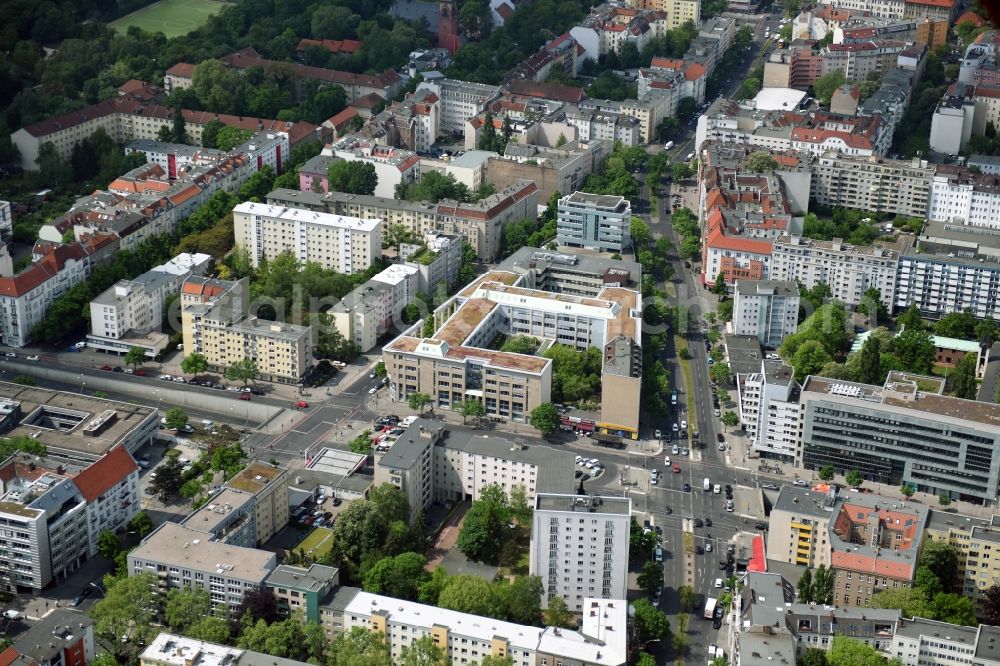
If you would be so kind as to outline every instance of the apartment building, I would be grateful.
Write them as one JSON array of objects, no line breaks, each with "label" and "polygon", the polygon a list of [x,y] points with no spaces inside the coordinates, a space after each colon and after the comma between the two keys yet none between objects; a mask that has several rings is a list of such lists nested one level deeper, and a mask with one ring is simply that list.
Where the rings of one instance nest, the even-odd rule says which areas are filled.
[{"label": "apartment building", "polygon": [[740,592],[734,596],[734,617],[729,646],[729,662],[735,666],[765,666],[771,664],[795,664],[809,648],[830,651],[834,637],[844,636],[871,646],[881,653],[887,653],[895,635],[904,622],[898,609],[874,609],[848,605],[828,606],[796,602],[793,584],[777,573],[750,572],[743,578]]},{"label": "apartment building", "polygon": [[432,146],[440,135],[440,100],[434,92],[424,89],[408,95],[403,101],[393,103],[383,111],[375,116],[370,117],[362,131],[363,136],[376,139],[382,143],[418,153],[429,153]]},{"label": "apartment building", "polygon": [[[941,395],[943,381],[893,372],[882,387],[809,376],[801,390],[802,420],[802,467],[815,470],[829,464],[841,473],[857,469],[864,478],[896,486],[907,483],[917,490],[985,504],[996,499],[1000,464],[997,448],[1000,443],[1000,432],[993,427],[1000,415],[1000,406]],[[934,384],[937,392],[919,389]]]},{"label": "apartment building", "polygon": [[862,81],[871,73],[880,74],[889,70],[896,65],[897,57],[906,47],[906,42],[894,39],[882,39],[867,41],[855,41],[828,45],[822,51],[824,74],[839,71],[843,73],[847,81],[856,82]]},{"label": "apartment building", "polygon": [[917,560],[928,510],[926,506],[918,503],[903,503],[875,495],[851,493],[851,497],[838,499],[829,525],[830,561],[835,574],[833,596],[835,604],[867,606],[873,595],[885,589],[910,588],[917,569]]},{"label": "apartment building", "polygon": [[[420,157],[414,152],[384,145],[352,135],[348,135],[323,148],[322,155],[333,156],[343,160],[360,162],[370,164],[374,167],[377,179],[374,195],[379,197],[396,198],[396,186],[410,184],[420,180]],[[321,179],[323,192],[328,192],[330,188],[325,174]]]},{"label": "apartment building", "polygon": [[639,122],[636,118],[613,112],[585,110],[577,108],[566,111],[566,122],[576,129],[577,138],[581,141],[601,140],[613,142],[617,141],[627,146],[635,146],[640,145],[641,139]]},{"label": "apartment building", "polygon": [[[618,362],[618,347],[609,353],[605,346],[621,337],[633,339],[635,346],[625,350],[638,355],[641,297],[637,291],[616,287],[605,288],[593,299],[520,287],[523,276],[494,270],[478,279],[434,311],[436,333],[430,338],[416,337],[414,327],[385,347],[383,356],[391,382],[390,389],[394,400],[404,401],[412,392],[428,393],[438,408],[453,409],[467,398],[483,400],[487,415],[522,422],[536,405],[549,401],[551,386],[551,362],[543,357],[490,350],[490,346],[499,334],[526,335],[582,349],[594,346],[605,349],[605,365]],[[617,365],[611,384],[634,398],[637,410],[640,380],[638,367],[630,363],[624,372]],[[638,436],[638,420],[623,422],[617,409],[606,418],[602,408],[602,430],[634,438]],[[623,399],[621,394],[612,397],[602,384],[603,403],[612,410],[611,401]]]},{"label": "apartment building", "polygon": [[424,157],[421,160],[421,172],[437,171],[443,175],[453,177],[456,182],[463,184],[472,191],[476,190],[486,182],[486,170],[490,158],[496,156],[494,151],[475,150],[476,140],[469,146],[469,128],[467,124],[466,143],[466,150],[460,155],[448,157],[443,155],[440,159]]},{"label": "apartment building", "polygon": [[495,85],[476,83],[453,79],[442,79],[421,82],[418,86],[418,92],[425,89],[434,93],[440,101],[440,131],[456,134],[462,134],[467,119],[483,113],[491,102],[497,99],[500,93],[500,87]]},{"label": "apartment building", "polygon": [[[99,534],[106,529],[113,531],[123,528],[139,509],[138,482],[138,467],[124,446],[116,446],[93,462],[75,461],[55,457],[17,454],[0,463],[0,470],[6,479],[0,503],[0,523],[7,526],[10,549],[0,556],[3,566],[0,582],[7,591],[41,590],[55,580],[64,580],[88,559],[97,555]],[[1,413],[6,424],[23,414],[21,403],[4,401]],[[46,408],[39,408],[24,420],[30,421]],[[71,419],[77,414],[69,413],[66,419]],[[99,449],[103,442],[94,442]],[[8,430],[7,437],[16,434]]]},{"label": "apartment building", "polygon": [[343,606],[336,609],[335,615],[343,618],[343,632],[360,627],[384,636],[393,663],[399,662],[403,648],[426,636],[431,636],[435,644],[442,648],[451,664],[466,665],[478,663],[487,655],[499,658],[509,658],[514,666],[534,666],[538,664],[572,663],[582,666],[624,666],[628,660],[627,603],[623,600],[585,599],[581,630],[573,631],[551,627],[543,628],[525,626],[359,591],[351,591],[345,597]]},{"label": "apartment building", "polygon": [[639,52],[653,39],[660,37],[670,29],[669,15],[663,11],[638,9],[609,3],[605,3],[591,8],[590,13],[576,26],[570,29],[569,34],[583,48],[586,58],[596,61],[602,56],[612,52],[618,53],[625,44],[633,44]]},{"label": "apartment building", "polygon": [[630,229],[632,217],[630,204],[624,197],[608,195],[595,195],[577,191],[558,200],[557,243],[572,247],[581,247],[594,250],[618,253],[631,247]]},{"label": "apartment building", "polygon": [[543,586],[542,603],[545,607],[555,596],[562,598],[571,612],[584,612],[588,598],[618,599],[626,597],[631,513],[631,499],[627,497],[612,497],[592,495],[552,494],[537,494],[534,500],[529,572],[541,578]]},{"label": "apartment building", "polygon": [[258,460],[254,460],[227,482],[226,487],[252,494],[254,498],[254,517],[256,545],[262,545],[268,541],[288,523],[289,515],[288,487],[289,479],[288,469]]},{"label": "apartment building", "polygon": [[701,16],[701,0],[630,0],[626,3],[630,6],[649,11],[656,11],[665,13],[669,20],[669,29],[682,27],[686,21],[690,21],[695,25],[699,24]]},{"label": "apartment building", "polygon": [[123,354],[133,347],[143,348],[148,357],[154,357],[165,349],[169,341],[168,336],[161,331],[163,325],[164,305],[168,296],[179,293],[182,282],[193,272],[203,275],[212,257],[201,253],[176,256],[177,262],[156,267],[132,280],[121,280],[103,292],[90,302],[91,333],[87,336],[88,346],[117,354]]},{"label": "apartment building", "polygon": [[933,114],[929,144],[932,150],[951,155],[958,155],[966,146],[972,135],[977,109],[976,102],[961,84],[956,83],[939,102]]},{"label": "apartment building", "polygon": [[899,261],[899,248],[876,243],[870,247],[856,246],[845,243],[840,239],[829,241],[820,241],[798,236],[781,236],[773,242],[770,276],[773,280],[797,281],[810,289],[821,282],[830,286],[834,298],[848,305],[860,305],[864,292],[871,287],[879,289],[882,302],[889,308],[894,301],[895,282]]},{"label": "apartment building", "polygon": [[953,0],[844,0],[836,2],[832,0],[822,0],[821,5],[835,5],[839,8],[853,10],[857,12],[866,12],[873,16],[883,18],[907,18],[928,17],[935,19],[951,20],[954,16],[956,4]]},{"label": "apartment building", "polygon": [[794,370],[779,360],[761,360],[759,372],[737,375],[737,384],[741,422],[750,440],[751,451],[765,458],[775,458],[788,462],[794,462],[801,438],[800,427],[801,420],[799,402],[800,386],[794,379]]},{"label": "apartment building", "polygon": [[814,203],[826,206],[845,206],[866,210],[923,218],[928,216],[928,206],[935,177],[935,165],[921,159],[905,160],[895,160],[874,156],[866,158],[853,158],[834,151],[813,157],[809,165],[811,176],[810,196]]},{"label": "apartment building", "polygon": [[6,242],[10,239],[13,231],[13,221],[10,202],[0,200],[0,241]]},{"label": "apartment building", "polygon": [[547,202],[554,192],[564,193],[579,190],[588,175],[599,169],[602,162],[612,151],[613,143],[606,141],[594,141],[586,142],[570,141],[558,149],[534,144],[509,143],[503,156],[490,158],[487,168],[487,181],[499,189],[508,187],[522,179],[532,182],[537,188],[539,202]]},{"label": "apartment building", "polygon": [[96,655],[93,625],[94,621],[83,613],[67,608],[56,608],[33,623],[14,643],[3,652],[4,660],[9,664],[16,664],[20,666],[74,666],[89,664]]},{"label": "apartment building", "polygon": [[286,132],[273,131],[269,132],[256,132],[246,141],[236,146],[227,152],[182,144],[143,139],[130,142],[125,148],[125,153],[142,152],[148,161],[159,165],[167,171],[168,177],[176,178],[184,166],[203,164],[211,165],[223,161],[226,155],[243,155],[255,173],[267,165],[277,174],[283,172],[283,164],[290,154],[289,136]]},{"label": "apartment building", "polygon": [[626,260],[611,260],[597,255],[560,253],[523,246],[498,265],[497,270],[522,275],[525,287],[546,291],[596,297],[605,287],[636,287],[641,279],[641,267],[637,262]]},{"label": "apartment building", "polygon": [[260,588],[270,573],[277,565],[276,555],[271,552],[232,545],[213,540],[212,533],[166,521],[150,534],[127,555],[128,574],[154,573],[157,577],[159,590],[164,593],[171,589],[198,588],[208,592],[215,607],[233,611],[238,607],[247,591]]},{"label": "apartment building", "polygon": [[465,238],[483,260],[492,261],[500,255],[503,227],[510,222],[525,219],[536,219],[540,192],[535,183],[525,180],[516,180],[488,197],[475,203],[463,203],[446,199],[435,205],[425,202],[413,202],[391,198],[330,192],[324,195],[316,192],[279,189],[268,194],[268,203],[339,215],[382,219],[383,230],[400,224],[417,237],[426,238],[429,233],[436,231]]},{"label": "apartment building", "polygon": [[380,339],[396,325],[401,325],[401,310],[415,298],[418,282],[416,269],[406,266],[394,265],[356,288],[327,311],[333,324],[345,339],[355,344],[364,352],[374,348]]},{"label": "apartment building", "polygon": [[[41,121],[21,128],[11,134],[11,140],[20,150],[22,169],[36,170],[38,153],[44,143],[52,142],[60,158],[69,159],[76,144],[91,136],[96,129],[102,128],[118,143],[124,144],[136,139],[156,140],[162,127],[171,127],[175,111],[170,107],[149,103],[130,94],[121,94],[79,110]],[[194,144],[200,144],[204,128],[211,120],[217,120],[228,126],[257,132],[286,133],[290,149],[305,140],[320,139],[325,133],[319,126],[304,122],[294,122],[214,113],[183,109],[182,113],[188,137]]]},{"label": "apartment building", "polygon": [[732,322],[735,335],[745,335],[757,337],[763,347],[777,348],[783,339],[797,330],[799,303],[799,291],[796,282],[763,280],[759,281],[737,280],[735,284]]},{"label": "apartment building", "polygon": [[[704,102],[707,77],[706,68],[700,63],[661,57],[653,57],[648,68],[640,68],[637,77],[637,96],[641,100],[654,93],[672,94],[676,96],[678,102],[685,97],[693,97],[698,104]],[[722,23],[722,31],[727,32],[726,27],[731,27],[729,23]],[[676,101],[673,105],[674,112],[676,109]]]},{"label": "apartment building", "polygon": [[846,155],[861,156],[882,155],[888,152],[892,138],[892,126],[880,117],[844,116],[823,111],[805,113],[783,110],[763,111],[725,99],[718,99],[699,117],[696,133],[696,146],[710,140],[744,143],[774,152],[793,150],[818,156],[835,149]]},{"label": "apartment building", "polygon": [[483,436],[447,429],[439,423],[420,418],[411,424],[386,452],[375,460],[375,484],[390,483],[400,488],[407,496],[413,515],[435,502],[475,501],[488,486],[499,485],[509,496],[515,487],[523,488],[530,502],[538,493],[567,493],[573,491],[575,462],[572,455],[541,447],[511,443],[495,436]]},{"label": "apartment building", "polygon": [[984,625],[969,627],[921,618],[915,618],[902,621],[894,636],[888,655],[898,660],[905,666],[917,666],[930,663],[942,666],[959,666],[970,663],[994,666],[1000,663],[1000,657],[995,646],[1000,639],[1000,631],[995,627]]},{"label": "apartment building", "polygon": [[212,369],[222,369],[248,358],[256,360],[260,377],[265,380],[286,383],[299,383],[311,371],[314,361],[310,352],[312,327],[258,319],[255,315],[248,317],[249,297],[247,278],[234,282],[192,276],[185,280],[181,290],[181,319],[185,351],[203,353]]},{"label": "apartment building", "polygon": [[339,572],[338,568],[313,563],[307,567],[288,565],[279,565],[270,573],[265,581],[266,587],[271,590],[277,601],[279,613],[286,617],[291,617],[299,613],[307,623],[320,623],[320,604],[339,587]]},{"label": "apartment building", "polygon": [[324,268],[347,274],[365,271],[381,258],[383,227],[381,218],[365,219],[247,201],[237,205],[233,210],[235,239],[238,246],[246,250],[253,266],[258,267],[262,259],[270,261],[285,253],[291,253],[300,263],[317,262]]},{"label": "apartment building", "polygon": [[942,511],[931,510],[929,515],[925,532],[925,539],[929,541],[939,541],[947,543],[955,547],[958,555],[958,565],[957,578],[961,585],[961,594],[975,600],[980,598],[986,590],[1000,582],[1000,557],[993,557],[993,553],[1000,544],[1000,517],[994,516],[990,519],[966,516],[960,516]]},{"label": "apartment building", "polygon": [[769,529],[766,545],[767,558],[774,561],[814,568],[822,565],[829,570],[831,563],[830,524],[835,518],[836,496],[828,492],[818,492],[808,488],[789,485],[783,485],[771,512],[768,525]]},{"label": "apartment building", "polygon": [[993,175],[977,173],[963,167],[951,165],[942,165],[937,168],[931,183],[927,213],[928,219],[954,225],[996,230],[1000,228],[1000,177]]},{"label": "apartment building", "polygon": [[206,504],[197,509],[180,521],[181,525],[208,534],[211,540],[219,543],[246,548],[254,548],[257,542],[255,524],[254,495],[228,487],[220,490],[211,496]]},{"label": "apartment building", "polygon": [[10,347],[21,347],[29,343],[31,329],[43,319],[50,305],[59,297],[88,277],[92,268],[94,254],[96,250],[111,242],[111,238],[103,237],[92,243],[75,243],[63,245],[43,245],[44,256],[16,274],[13,271],[13,261],[6,249],[0,250],[0,340]]},{"label": "apartment building", "polygon": [[915,245],[901,252],[896,286],[895,307],[898,312],[915,303],[924,316],[936,319],[946,314],[970,309],[978,318],[1000,318],[1000,244],[995,237],[981,229],[939,222],[928,222]]}]

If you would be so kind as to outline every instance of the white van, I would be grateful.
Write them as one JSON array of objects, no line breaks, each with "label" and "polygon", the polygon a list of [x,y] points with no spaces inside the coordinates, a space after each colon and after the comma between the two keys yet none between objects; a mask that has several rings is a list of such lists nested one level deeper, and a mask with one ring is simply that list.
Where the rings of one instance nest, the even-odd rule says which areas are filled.
[{"label": "white van", "polygon": [[704,480],[703,487],[704,491],[707,492],[711,490],[712,486],[709,478],[707,476]]},{"label": "white van", "polygon": [[406,428],[416,421],[418,417],[413,415],[405,417],[399,424],[398,427]]},{"label": "white van", "polygon": [[674,142],[672,141],[668,141],[664,146],[664,150],[671,150],[674,146]]}]

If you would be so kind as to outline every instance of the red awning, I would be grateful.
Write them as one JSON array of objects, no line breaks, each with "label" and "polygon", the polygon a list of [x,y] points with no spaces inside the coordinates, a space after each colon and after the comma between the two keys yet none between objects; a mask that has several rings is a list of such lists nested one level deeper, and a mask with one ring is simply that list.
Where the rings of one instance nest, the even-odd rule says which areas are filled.
[{"label": "red awning", "polygon": [[748,571],[762,573],[767,571],[764,543],[764,539],[762,535],[758,535],[753,538],[752,550],[753,554],[748,564]]}]

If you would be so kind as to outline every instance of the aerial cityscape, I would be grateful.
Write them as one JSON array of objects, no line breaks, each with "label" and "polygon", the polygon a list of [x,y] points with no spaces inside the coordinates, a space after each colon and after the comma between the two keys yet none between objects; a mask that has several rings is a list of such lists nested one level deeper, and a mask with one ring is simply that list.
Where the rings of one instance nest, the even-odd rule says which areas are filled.
[{"label": "aerial cityscape", "polygon": [[247,0],[0,1],[0,443],[0,666],[1000,666],[1000,5],[986,0]]}]

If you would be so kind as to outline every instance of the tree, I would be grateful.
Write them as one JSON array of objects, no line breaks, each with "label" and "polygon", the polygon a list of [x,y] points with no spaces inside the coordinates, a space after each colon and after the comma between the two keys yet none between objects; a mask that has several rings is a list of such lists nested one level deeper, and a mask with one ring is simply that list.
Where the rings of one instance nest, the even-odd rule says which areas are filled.
[{"label": "tree", "polygon": [[375,508],[378,513],[388,522],[400,521],[409,522],[410,506],[405,494],[400,488],[390,483],[384,483],[372,487],[368,494],[368,500]]},{"label": "tree", "polygon": [[416,392],[409,395],[407,399],[408,406],[422,414],[424,408],[431,404],[432,407],[432,399],[427,393]]},{"label": "tree", "polygon": [[347,562],[358,565],[368,556],[381,554],[388,534],[388,522],[384,516],[380,515],[377,506],[368,500],[358,500],[351,503],[339,516],[334,528],[335,547]]},{"label": "tree", "polygon": [[812,593],[814,602],[818,604],[830,604],[833,600],[833,592],[835,579],[833,570],[827,570],[824,564],[820,564],[813,573]]},{"label": "tree", "polygon": [[122,549],[122,546],[117,535],[110,530],[105,529],[99,534],[98,547],[98,552],[110,561],[114,561],[117,556]]},{"label": "tree", "polygon": [[226,370],[226,378],[231,381],[242,381],[245,386],[259,375],[259,369],[256,359],[248,357],[233,363]]},{"label": "tree", "polygon": [[654,656],[646,652],[641,652],[635,662],[635,666],[656,666],[657,662]]},{"label": "tree", "polygon": [[712,367],[709,372],[712,378],[716,381],[718,385],[724,387],[729,385],[731,380],[731,371],[729,365],[724,363],[715,363]]},{"label": "tree", "polygon": [[533,511],[532,506],[528,499],[527,491],[523,485],[519,484],[515,484],[511,488],[509,503],[511,515],[522,527],[529,527],[532,521]]},{"label": "tree", "polygon": [[959,570],[959,554],[957,548],[953,545],[943,541],[934,540],[923,544],[918,562],[919,566],[926,566],[941,582],[943,592],[955,592],[959,582],[956,575]]},{"label": "tree", "polygon": [[229,621],[220,617],[210,615],[202,617],[190,625],[185,632],[185,635],[190,638],[218,644],[224,644],[228,643],[231,637],[231,626]]},{"label": "tree", "polygon": [[174,430],[179,430],[188,424],[188,416],[182,408],[174,407],[167,410],[164,417],[165,421],[164,425],[167,429]]},{"label": "tree", "polygon": [[952,624],[964,626],[976,626],[977,622],[973,600],[969,597],[961,596],[957,594],[940,592],[934,595],[929,604],[929,608],[934,619]]},{"label": "tree", "polygon": [[859,358],[856,373],[856,381],[867,384],[881,384],[884,378],[881,366],[881,340],[876,336],[873,335],[868,337],[859,353]]},{"label": "tree", "polygon": [[978,603],[978,612],[984,623],[993,626],[1000,625],[1000,585],[994,584],[985,590],[980,596]]},{"label": "tree", "polygon": [[164,502],[172,495],[176,494],[179,490],[182,484],[182,466],[177,457],[168,457],[156,470],[156,475],[149,484],[149,489]]},{"label": "tree", "polygon": [[472,614],[486,616],[494,616],[498,609],[493,603],[493,594],[490,588],[490,584],[478,576],[463,574],[451,577],[441,591],[438,601],[439,607]]},{"label": "tree", "polygon": [[907,483],[903,483],[900,488],[900,492],[904,497],[908,499],[912,497],[915,492],[915,488],[911,484]]},{"label": "tree", "polygon": [[813,86],[817,99],[825,106],[829,106],[833,94],[839,87],[845,83],[845,77],[844,72],[838,69],[825,74],[817,79]]},{"label": "tree", "polygon": [[481,401],[473,398],[462,400],[459,406],[459,412],[463,418],[463,424],[465,423],[467,417],[473,417],[477,419],[482,418],[485,414],[485,407]]},{"label": "tree", "polygon": [[724,272],[720,271],[716,276],[715,280],[711,289],[712,293],[719,296],[724,296],[728,292],[725,274]]},{"label": "tree", "polygon": [[140,539],[143,538],[153,531],[154,525],[152,519],[145,510],[141,510],[135,514],[128,524],[129,530],[137,533]]},{"label": "tree", "polygon": [[383,635],[361,627],[353,627],[350,631],[338,634],[331,642],[327,652],[329,657],[327,662],[328,666],[391,666],[391,660],[388,650],[388,644]]},{"label": "tree", "polygon": [[931,371],[935,355],[935,346],[930,332],[923,330],[904,330],[892,339],[890,350],[893,355],[897,357],[905,370],[916,373],[927,374]]},{"label": "tree", "polygon": [[845,476],[845,481],[850,487],[855,488],[859,488],[863,483],[863,478],[858,470],[850,470]]},{"label": "tree", "polygon": [[649,226],[641,219],[636,217],[632,217],[630,227],[630,232],[633,244],[637,248],[644,247],[648,244],[651,237]]},{"label": "tree", "polygon": [[186,130],[186,123],[180,108],[175,108],[173,116],[173,121],[171,133],[171,140],[176,143],[186,144],[188,141]]},{"label": "tree", "polygon": [[543,437],[547,437],[556,431],[561,423],[561,417],[555,406],[551,403],[543,403],[532,410],[529,419],[531,426],[538,430]]},{"label": "tree", "polygon": [[348,444],[349,449],[356,454],[366,455],[370,453],[372,448],[371,431],[367,430],[352,439]]},{"label": "tree", "polygon": [[807,648],[803,653],[801,657],[801,666],[828,666],[826,651],[820,648]]},{"label": "tree", "polygon": [[248,615],[252,624],[262,621],[269,624],[277,621],[279,617],[276,597],[271,589],[266,587],[262,587],[245,591],[242,601],[235,611],[233,617],[244,621]]},{"label": "tree", "polygon": [[498,562],[502,545],[510,534],[510,509],[507,496],[498,485],[490,485],[482,491],[479,499],[473,502],[464,520],[456,545],[466,556],[473,560],[494,564]]},{"label": "tree", "polygon": [[671,176],[674,181],[681,181],[692,177],[692,172],[690,167],[687,163],[681,162],[672,164],[671,169]]},{"label": "tree", "polygon": [[144,573],[116,578],[105,578],[105,596],[94,604],[90,611],[94,624],[95,638],[124,663],[124,657],[137,645],[149,644],[161,629],[155,623],[160,608],[157,598],[157,582],[155,573]]},{"label": "tree", "polygon": [[562,597],[555,596],[548,600],[547,608],[545,612],[545,624],[549,626],[567,628],[573,627],[573,614],[569,611],[565,601]]},{"label": "tree", "polygon": [[691,585],[683,585],[678,589],[680,607],[683,612],[689,612],[694,609],[697,602],[697,595]]},{"label": "tree", "polygon": [[185,635],[189,627],[203,618],[212,615],[212,603],[208,591],[198,587],[171,589],[167,595],[164,611],[164,618],[169,628]]},{"label": "tree", "polygon": [[216,137],[216,149],[227,152],[249,140],[253,135],[253,131],[230,126],[226,126],[219,130]]},{"label": "tree", "polygon": [[930,614],[926,595],[922,589],[914,587],[915,588],[885,589],[872,596],[868,605],[873,608],[899,609],[905,617],[922,617],[930,619],[934,619]]},{"label": "tree", "polygon": [[688,120],[694,116],[697,111],[697,100],[693,97],[688,96],[679,100],[676,115],[682,122]]},{"label": "tree", "polygon": [[20,385],[25,386],[33,387],[37,385],[35,378],[29,375],[19,374],[21,375],[16,375],[13,379],[13,383]]},{"label": "tree", "polygon": [[670,630],[670,626],[665,614],[654,606],[648,599],[640,598],[633,603],[635,628],[640,642],[644,644],[653,640],[662,639],[668,636]]},{"label": "tree", "polygon": [[757,173],[761,173],[770,172],[778,169],[779,165],[777,161],[766,151],[754,151],[747,159],[743,166],[749,171]]},{"label": "tree", "polygon": [[797,584],[798,600],[801,603],[810,603],[813,601],[812,578],[811,570],[806,568],[799,580]]},{"label": "tree", "polygon": [[728,411],[723,414],[721,418],[722,422],[727,428],[739,426],[740,422],[738,415],[732,411]]},{"label": "tree", "polygon": [[942,493],[938,498],[939,506],[945,507],[949,506],[952,502],[951,498],[946,494]]},{"label": "tree", "polygon": [[[400,659],[398,663],[402,666],[444,666],[451,660],[446,660],[443,648],[435,643],[434,637],[428,634],[403,647],[400,654]],[[474,4],[475,0],[466,5]]]},{"label": "tree", "polygon": [[638,585],[647,595],[652,596],[663,587],[663,563],[652,560],[650,560],[644,563],[637,579]]},{"label": "tree", "polygon": [[902,313],[896,319],[896,323],[899,328],[909,330],[914,329],[919,330],[924,327],[920,312],[916,305],[911,305]]},{"label": "tree", "polygon": [[202,354],[198,352],[192,352],[183,358],[181,365],[181,369],[184,374],[193,375],[198,375],[208,370],[208,365],[207,358]]},{"label": "tree", "polygon": [[212,119],[203,127],[202,134],[202,145],[206,148],[216,148],[218,134],[225,126],[219,119]]},{"label": "tree", "polygon": [[827,659],[829,666],[883,666],[887,660],[872,646],[860,640],[839,635],[834,637],[831,646]]},{"label": "tree", "polygon": [[274,179],[276,175],[271,167],[265,164],[257,171],[250,176],[240,189],[240,199],[247,200],[263,201],[267,195],[273,188]]},{"label": "tree", "polygon": [[406,552],[393,557],[385,557],[374,564],[364,575],[362,581],[362,586],[365,591],[377,594],[414,601],[418,599],[419,586],[430,578],[430,573],[425,569],[426,559],[423,555],[413,552]]},{"label": "tree", "polygon": [[336,160],[328,168],[327,174],[329,185],[329,190],[348,193],[373,195],[379,181],[373,164],[359,161]]},{"label": "tree", "polygon": [[976,356],[970,353],[966,353],[959,362],[953,380],[953,390],[955,397],[972,400],[976,398],[978,391],[978,386],[976,378]]},{"label": "tree", "polygon": [[961,339],[970,339],[974,337],[977,321],[971,310],[967,308],[961,312],[950,313],[942,317],[934,326],[935,333],[940,336]]},{"label": "tree", "polygon": [[807,340],[796,350],[791,363],[795,370],[795,379],[801,382],[809,375],[815,374],[825,365],[833,360],[821,342],[817,340]]}]

